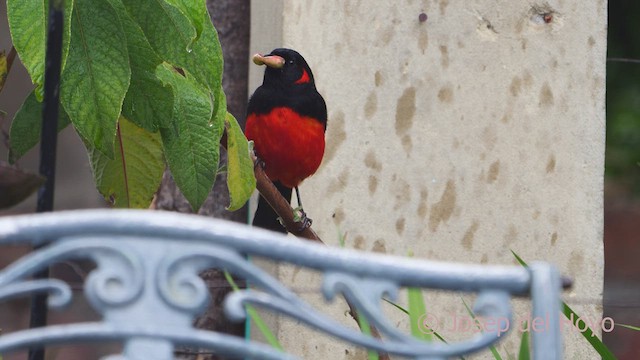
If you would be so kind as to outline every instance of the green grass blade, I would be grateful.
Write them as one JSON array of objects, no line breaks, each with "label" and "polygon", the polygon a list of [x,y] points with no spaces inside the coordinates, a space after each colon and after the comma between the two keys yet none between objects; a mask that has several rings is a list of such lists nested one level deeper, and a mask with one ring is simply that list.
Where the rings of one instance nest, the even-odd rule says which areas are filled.
[{"label": "green grass blade", "polygon": [[[429,326],[437,326],[437,324],[427,324],[428,315],[426,310],[426,306],[422,292],[420,288],[408,288],[408,311],[410,323],[411,334],[415,337],[424,341],[433,341],[433,329]],[[413,251],[409,250],[408,257],[414,257]]]},{"label": "green grass blade", "polygon": [[[404,313],[408,315],[409,315],[409,311],[401,306],[385,298],[381,299],[388,303]],[[439,340],[445,343],[449,343],[437,332],[438,331],[432,330],[432,334]],[[459,358],[464,359],[464,356]]]},{"label": "green grass blade", "polygon": [[341,248],[343,248],[345,247],[346,239],[346,233],[343,233],[339,232],[339,244]]},{"label": "green grass blade", "polygon": [[519,264],[525,267],[528,267],[527,263],[512,250],[510,250],[514,257],[515,257]]},{"label": "green grass blade", "polygon": [[583,337],[590,343],[594,350],[596,350],[603,360],[616,360],[615,356],[603,342],[593,333],[592,329],[585,324],[586,330],[582,331],[583,327],[578,324],[579,321],[584,322],[579,315],[574,312],[565,302],[562,302],[562,311],[565,316],[569,319],[574,327],[579,330]]},{"label": "green grass blade", "polygon": [[[478,329],[482,330],[481,324],[479,322],[472,310],[468,305],[465,300],[461,298],[462,301],[468,313],[474,321],[474,322],[478,328]],[[495,347],[495,346],[492,345],[488,347],[496,360],[502,360],[502,358],[500,354]]]},{"label": "green grass blade", "polygon": [[629,329],[637,331],[640,331],[640,327],[635,326],[631,325],[623,324],[619,323],[616,323],[615,326],[620,326]]},{"label": "green grass blade", "polygon": [[529,337],[529,332],[527,331],[523,331],[521,337],[520,347],[519,349],[518,360],[530,360],[530,356]]},{"label": "green grass blade", "polygon": [[[586,330],[582,331],[583,327],[579,327],[577,322],[582,321],[580,316],[576,314],[563,300],[562,305],[562,312],[566,318],[570,320],[573,326],[580,330],[583,337],[587,340],[594,350],[596,350],[603,360],[616,360],[615,356],[603,342],[595,335],[590,327],[585,323]],[[512,250],[510,250],[513,255],[520,264],[525,267],[528,267],[527,263]]]},{"label": "green grass blade", "polygon": [[[284,352],[284,348],[280,343],[277,338],[261,318],[255,309],[255,308],[250,305],[246,305],[247,313],[250,318],[255,324],[258,329],[262,334],[265,338],[268,344],[277,349]],[[234,291],[238,291],[240,290],[230,274],[226,271],[224,271],[224,275],[227,280]]]},{"label": "green grass blade", "polygon": [[403,312],[408,315],[409,315],[409,311],[401,306],[397,304],[392,301],[385,298],[382,299],[382,300],[397,308],[399,310]]},{"label": "green grass blade", "polygon": [[420,288],[408,288],[408,301],[410,324],[411,334],[415,337],[424,341],[433,341],[432,329],[428,327],[430,325],[425,323],[427,316],[426,306],[422,292]]},{"label": "green grass blade", "polygon": [[[358,323],[358,324],[362,333],[370,337],[372,336],[371,332],[371,328],[369,322],[365,317],[360,314],[361,315],[357,317]],[[378,354],[376,351],[367,349],[367,356],[368,360],[378,360],[379,358]]]}]

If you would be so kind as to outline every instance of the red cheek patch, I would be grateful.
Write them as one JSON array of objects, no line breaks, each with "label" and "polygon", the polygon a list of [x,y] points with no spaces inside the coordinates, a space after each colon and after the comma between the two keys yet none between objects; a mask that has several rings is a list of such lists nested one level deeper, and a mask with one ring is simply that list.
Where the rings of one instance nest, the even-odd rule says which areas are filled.
[{"label": "red cheek patch", "polygon": [[303,69],[303,72],[301,76],[298,80],[295,81],[295,84],[299,84],[308,83],[310,80],[310,78],[306,70],[307,69]]}]

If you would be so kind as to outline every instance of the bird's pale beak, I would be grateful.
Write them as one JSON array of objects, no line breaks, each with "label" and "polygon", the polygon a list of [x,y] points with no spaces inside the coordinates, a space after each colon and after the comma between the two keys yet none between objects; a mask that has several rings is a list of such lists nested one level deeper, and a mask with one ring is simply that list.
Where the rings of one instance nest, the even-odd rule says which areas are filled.
[{"label": "bird's pale beak", "polygon": [[269,67],[278,69],[283,67],[285,63],[285,59],[279,56],[275,55],[269,55],[255,54],[252,59],[256,65],[265,65]]}]

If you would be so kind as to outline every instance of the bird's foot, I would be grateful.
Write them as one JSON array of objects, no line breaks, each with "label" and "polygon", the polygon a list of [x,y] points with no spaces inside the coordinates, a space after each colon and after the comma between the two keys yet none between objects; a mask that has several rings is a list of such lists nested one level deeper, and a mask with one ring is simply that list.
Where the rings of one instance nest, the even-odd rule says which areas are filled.
[{"label": "bird's foot", "polygon": [[297,207],[293,209],[293,211],[294,219],[295,223],[299,226],[298,231],[303,231],[304,229],[309,228],[312,224],[312,219],[307,217],[307,216],[302,207]]},{"label": "bird's foot", "polygon": [[254,162],[254,170],[256,167],[260,167],[262,169],[266,168],[265,167],[265,162],[261,159],[258,157],[256,157],[256,160]]}]

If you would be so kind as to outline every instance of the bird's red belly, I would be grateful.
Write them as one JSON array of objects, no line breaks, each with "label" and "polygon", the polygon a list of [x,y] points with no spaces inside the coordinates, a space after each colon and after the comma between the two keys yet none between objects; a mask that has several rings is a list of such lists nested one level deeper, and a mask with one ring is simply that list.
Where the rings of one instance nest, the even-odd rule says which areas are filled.
[{"label": "bird's red belly", "polygon": [[277,180],[288,187],[294,187],[299,185],[302,180],[314,173],[320,165],[323,156],[325,144],[324,135],[324,125],[317,120],[310,117],[302,116],[287,107],[279,107],[273,109],[270,113],[257,115],[253,113],[247,116],[245,133],[248,140],[253,140],[255,151],[260,159],[264,161],[266,174],[273,181]]}]

